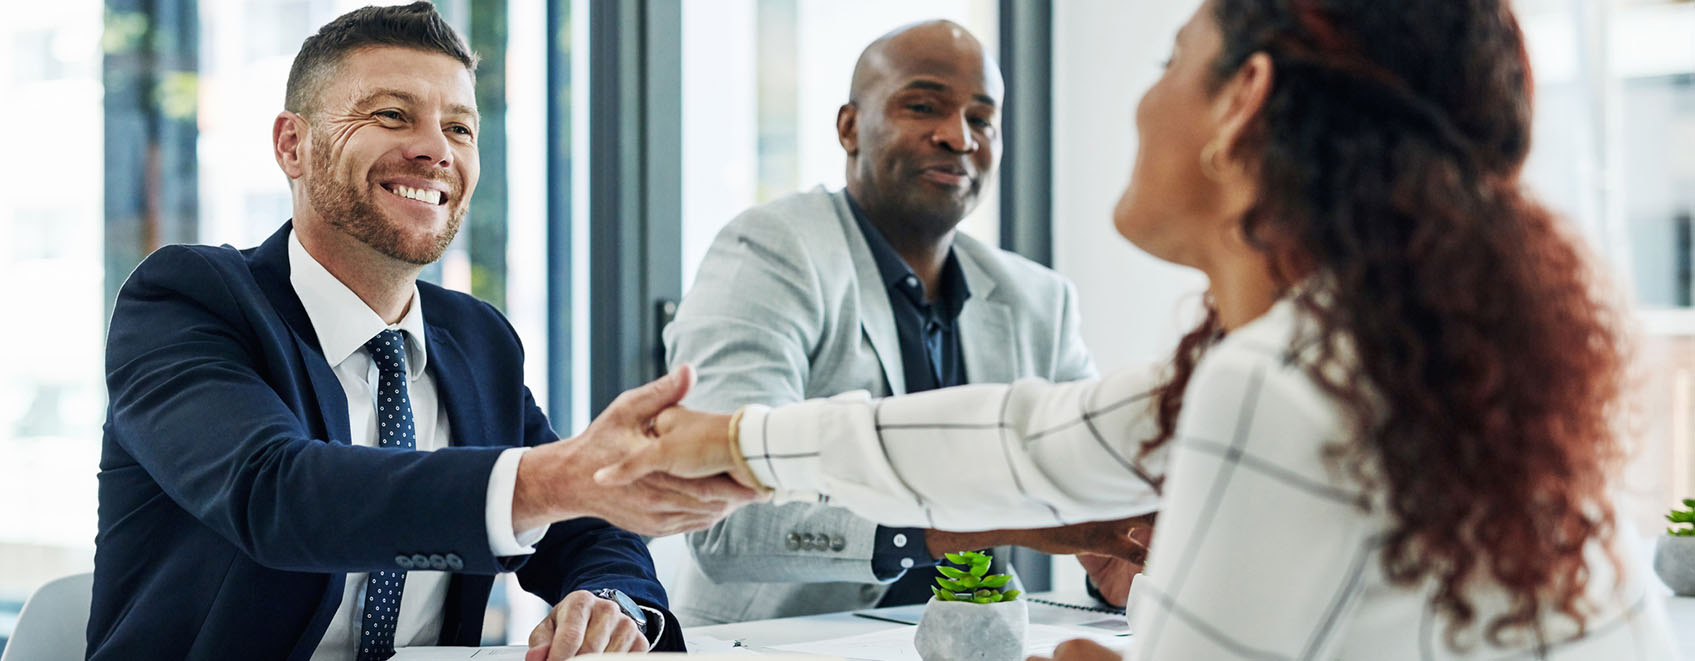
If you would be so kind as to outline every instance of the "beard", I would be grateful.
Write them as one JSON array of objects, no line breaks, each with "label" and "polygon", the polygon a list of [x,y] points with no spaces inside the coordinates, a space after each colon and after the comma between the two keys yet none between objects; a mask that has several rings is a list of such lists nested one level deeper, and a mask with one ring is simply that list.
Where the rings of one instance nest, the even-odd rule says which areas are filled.
[{"label": "beard", "polygon": [[[449,184],[449,200],[453,204],[447,224],[440,233],[418,240],[410,240],[402,230],[400,222],[389,218],[377,208],[373,196],[376,185],[344,179],[331,169],[330,158],[313,159],[310,178],[307,183],[308,200],[329,225],[356,239],[387,257],[420,266],[431,264],[440,259],[456,235],[468,207],[461,198],[463,186],[456,180],[432,171],[372,172],[372,180],[379,174],[401,174],[444,181]],[[314,153],[321,155],[333,153],[329,140],[315,140]]]}]

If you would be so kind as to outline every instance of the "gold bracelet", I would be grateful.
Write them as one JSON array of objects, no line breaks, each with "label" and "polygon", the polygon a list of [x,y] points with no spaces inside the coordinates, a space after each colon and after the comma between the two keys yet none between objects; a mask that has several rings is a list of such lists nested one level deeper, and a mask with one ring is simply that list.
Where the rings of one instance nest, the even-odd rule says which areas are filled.
[{"label": "gold bracelet", "polygon": [[[736,410],[731,416],[727,435],[730,454],[735,467],[739,469],[741,473],[751,478],[756,482],[760,481],[743,455],[739,443],[739,428],[747,407],[743,407]],[[768,487],[760,486],[763,491],[771,491]]]}]

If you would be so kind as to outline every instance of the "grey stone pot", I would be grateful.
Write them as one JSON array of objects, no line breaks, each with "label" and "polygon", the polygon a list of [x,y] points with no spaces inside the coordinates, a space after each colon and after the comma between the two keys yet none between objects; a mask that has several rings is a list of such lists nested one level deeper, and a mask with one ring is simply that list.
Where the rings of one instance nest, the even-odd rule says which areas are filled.
[{"label": "grey stone pot", "polygon": [[989,604],[943,601],[932,599],[925,608],[915,635],[915,646],[923,661],[1015,661],[1025,658],[1024,650],[1028,627],[1028,608],[1025,601],[1019,600]]},{"label": "grey stone pot", "polygon": [[1659,578],[1679,596],[1695,596],[1695,537],[1685,536],[1661,535],[1657,540],[1654,558],[1654,569]]}]

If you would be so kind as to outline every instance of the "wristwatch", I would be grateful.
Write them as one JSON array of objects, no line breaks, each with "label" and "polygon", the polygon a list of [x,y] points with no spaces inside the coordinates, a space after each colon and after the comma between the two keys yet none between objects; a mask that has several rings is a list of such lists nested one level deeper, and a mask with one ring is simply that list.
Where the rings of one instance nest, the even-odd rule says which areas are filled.
[{"label": "wristwatch", "polygon": [[648,631],[648,619],[642,608],[630,598],[619,590],[611,588],[602,588],[592,593],[597,597],[611,601],[618,605],[625,615],[633,619],[644,634]]}]

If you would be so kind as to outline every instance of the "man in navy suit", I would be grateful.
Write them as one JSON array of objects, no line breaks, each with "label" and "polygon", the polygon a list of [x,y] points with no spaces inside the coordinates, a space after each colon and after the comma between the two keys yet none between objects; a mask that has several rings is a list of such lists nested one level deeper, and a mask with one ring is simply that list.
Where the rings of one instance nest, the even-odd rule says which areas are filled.
[{"label": "man in navy suit", "polygon": [[459,227],[478,177],[475,57],[427,2],[403,7],[365,8],[337,19],[305,42],[291,69],[285,107],[273,124],[274,156],[291,183],[294,217],[256,249],[173,246],[156,251],[135,270],[117,299],[107,347],[109,405],[99,477],[99,525],[88,646],[90,658],[200,658],[381,659],[397,645],[477,645],[494,574],[515,570],[523,587],[557,606],[531,636],[531,658],[564,658],[577,653],[681,648],[682,639],[640,534],[662,535],[704,527],[755,496],[726,479],[649,481],[625,488],[599,488],[590,477],[619,444],[636,442],[655,412],[681,399],[692,379],[687,369],[624,395],[577,438],[560,441],[522,383],[522,350],[512,326],[489,304],[416,280],[421,269],[439,258]]}]

